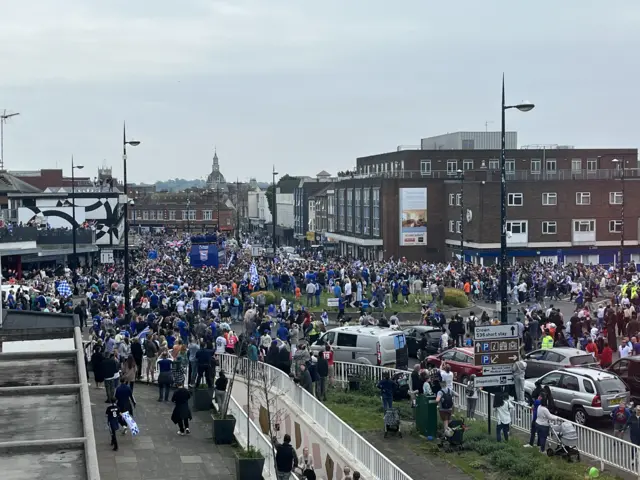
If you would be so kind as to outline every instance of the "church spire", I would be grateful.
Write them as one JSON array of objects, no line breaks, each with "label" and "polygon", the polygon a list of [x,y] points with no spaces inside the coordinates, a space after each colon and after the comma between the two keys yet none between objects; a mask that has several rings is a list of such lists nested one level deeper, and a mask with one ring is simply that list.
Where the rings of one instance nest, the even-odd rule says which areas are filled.
[{"label": "church spire", "polygon": [[214,146],[214,150],[213,165],[212,167],[213,171],[218,172],[219,170],[219,160],[217,154],[217,147]]}]

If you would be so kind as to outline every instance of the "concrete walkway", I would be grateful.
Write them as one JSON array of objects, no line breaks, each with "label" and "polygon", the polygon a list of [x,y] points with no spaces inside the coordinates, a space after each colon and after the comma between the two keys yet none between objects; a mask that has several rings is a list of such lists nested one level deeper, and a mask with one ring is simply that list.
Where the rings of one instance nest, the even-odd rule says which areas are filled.
[{"label": "concrete walkway", "polygon": [[119,451],[113,452],[110,446],[110,438],[106,425],[106,398],[104,389],[95,389],[94,385],[90,386],[92,410],[101,480],[170,480],[187,479],[230,480],[235,479],[235,458],[232,447],[214,445],[211,434],[211,418],[209,412],[192,412],[191,436],[177,436],[177,426],[170,421],[173,405],[169,402],[157,402],[157,386],[143,384],[135,384],[134,395],[138,404],[134,414],[141,433],[133,439],[130,434],[123,436],[118,432]]}]

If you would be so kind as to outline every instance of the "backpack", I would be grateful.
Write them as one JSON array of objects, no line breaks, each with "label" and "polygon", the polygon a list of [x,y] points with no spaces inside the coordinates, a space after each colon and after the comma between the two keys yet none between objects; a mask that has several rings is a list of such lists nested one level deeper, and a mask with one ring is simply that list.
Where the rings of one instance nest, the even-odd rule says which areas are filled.
[{"label": "backpack", "polygon": [[470,381],[469,380],[466,386],[466,390],[465,392],[467,397],[471,397],[474,395],[475,391],[474,383]]},{"label": "backpack", "polygon": [[449,410],[453,408],[453,397],[450,390],[448,389],[443,391],[443,394],[440,401],[442,410]]}]

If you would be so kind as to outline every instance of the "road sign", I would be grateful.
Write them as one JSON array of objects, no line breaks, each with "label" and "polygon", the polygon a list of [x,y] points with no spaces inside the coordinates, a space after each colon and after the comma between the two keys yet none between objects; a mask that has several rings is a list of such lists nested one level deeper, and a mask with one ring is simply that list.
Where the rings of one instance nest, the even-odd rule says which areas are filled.
[{"label": "road sign", "polygon": [[513,338],[514,339],[502,340],[493,340],[477,341],[474,343],[475,355],[481,354],[504,352],[518,352],[520,347],[519,343],[519,339]]},{"label": "road sign", "polygon": [[518,327],[515,325],[498,325],[496,326],[479,326],[475,327],[474,336],[474,341],[483,340],[496,340],[514,338],[518,338]]},{"label": "road sign", "polygon": [[339,299],[337,298],[328,298],[327,301],[327,306],[330,307],[338,307],[339,305]]},{"label": "road sign", "polygon": [[512,364],[506,365],[500,365],[482,366],[482,374],[487,376],[492,375],[499,375],[512,374]]},{"label": "road sign", "polygon": [[114,255],[113,250],[102,250],[100,253],[101,264],[113,264],[114,262]]},{"label": "road sign", "polygon": [[503,365],[510,365],[518,360],[518,351],[510,352],[489,353],[485,354],[475,355],[475,364],[478,366]]},{"label": "road sign", "polygon": [[492,376],[486,376],[476,377],[475,382],[475,386],[480,388],[484,387],[505,386],[514,384],[514,379],[513,375],[494,375]]}]

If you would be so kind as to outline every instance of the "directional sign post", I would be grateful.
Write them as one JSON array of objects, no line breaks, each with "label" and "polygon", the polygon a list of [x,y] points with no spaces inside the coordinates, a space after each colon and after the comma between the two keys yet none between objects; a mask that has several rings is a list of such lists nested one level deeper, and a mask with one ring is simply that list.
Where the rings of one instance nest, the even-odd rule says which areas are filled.
[{"label": "directional sign post", "polygon": [[[482,366],[482,375],[476,378],[475,383],[476,387],[503,387],[515,384],[511,366],[519,359],[520,342],[517,325],[498,325],[496,326],[479,326],[474,329],[474,354],[475,366]],[[488,430],[491,434],[491,402],[487,403]]]}]

